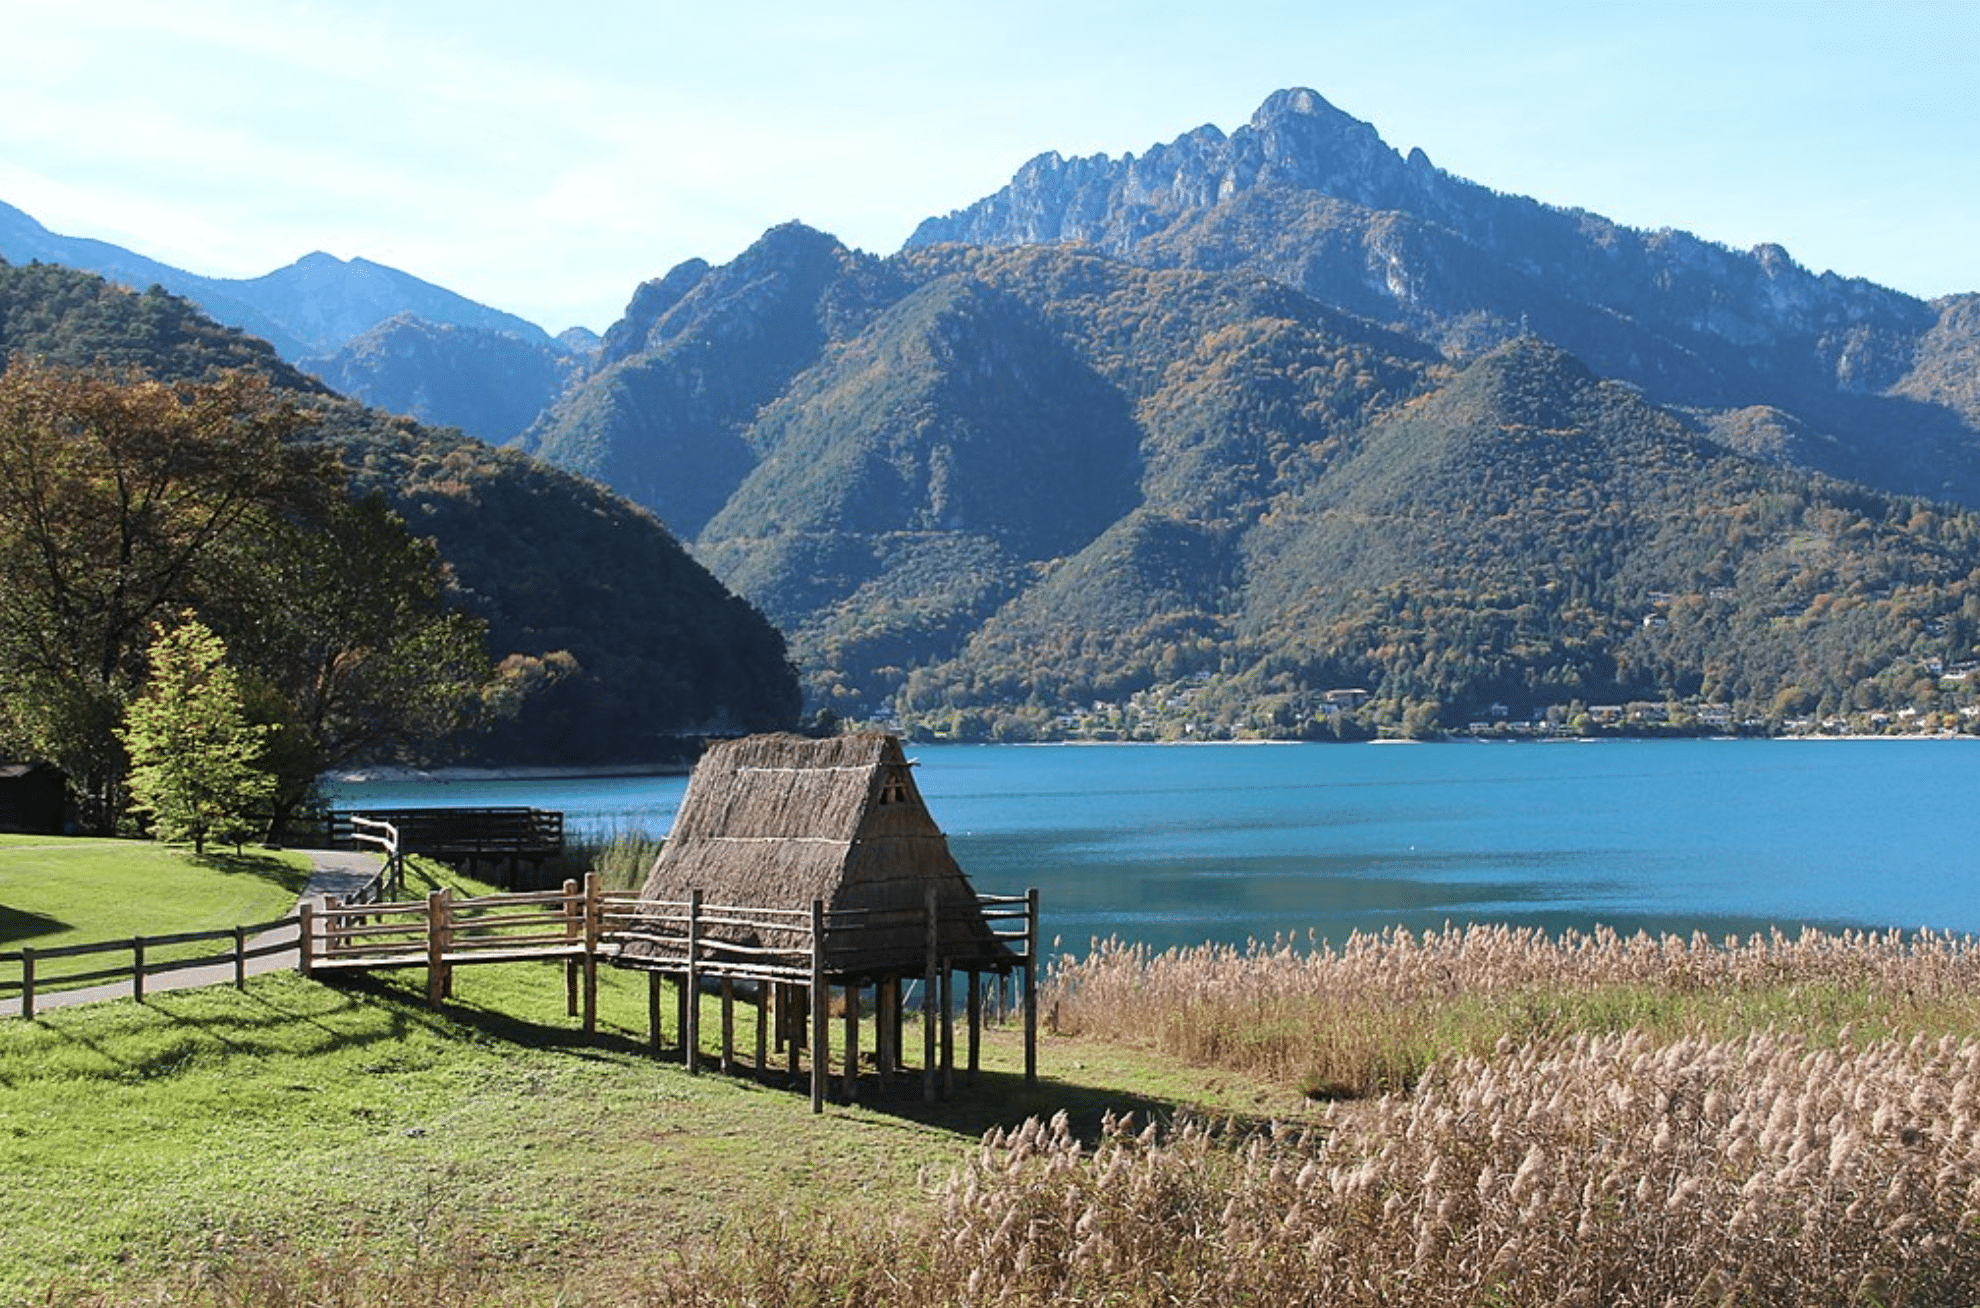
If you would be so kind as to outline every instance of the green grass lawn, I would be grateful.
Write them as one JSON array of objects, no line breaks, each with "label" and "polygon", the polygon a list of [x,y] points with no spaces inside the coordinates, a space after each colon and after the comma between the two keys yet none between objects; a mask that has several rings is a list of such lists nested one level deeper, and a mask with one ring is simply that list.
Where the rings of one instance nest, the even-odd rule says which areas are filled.
[{"label": "green grass lawn", "polygon": [[197,859],[188,849],[143,841],[9,835],[0,835],[0,949],[71,944],[155,934],[218,929],[268,920],[289,913],[309,877],[308,856],[292,851],[211,852]]},{"label": "green grass lawn", "polygon": [[[946,1174],[988,1128],[1063,1109],[1090,1129],[1107,1110],[1167,1113],[1182,1105],[1245,1118],[1309,1112],[1294,1093],[1093,1043],[1043,1038],[1040,1086],[1024,1087],[1019,1033],[994,1029],[986,1040],[983,1077],[944,1103],[924,1103],[918,1074],[881,1099],[869,1068],[863,1102],[812,1116],[807,1085],[700,1073],[647,1050],[645,978],[601,968],[600,1031],[588,1038],[566,1014],[563,972],[555,963],[457,969],[454,999],[436,1014],[425,1007],[423,972],[326,985],[283,974],[254,979],[243,994],[223,986],[46,1012],[34,1022],[0,1021],[0,1171],[11,1193],[0,1237],[0,1303],[151,1301],[273,1266],[289,1277],[415,1276],[422,1265],[444,1270],[451,1286],[485,1268],[497,1302],[525,1302],[575,1283],[591,1294],[635,1293],[640,1272],[689,1242],[736,1226],[770,1222],[870,1223],[924,1201],[926,1180]],[[738,1050],[753,1050],[752,1008],[739,1007]],[[702,1020],[707,1049],[717,1040],[719,1008],[708,998]],[[922,1038],[911,1023],[904,1047],[917,1058]]]}]

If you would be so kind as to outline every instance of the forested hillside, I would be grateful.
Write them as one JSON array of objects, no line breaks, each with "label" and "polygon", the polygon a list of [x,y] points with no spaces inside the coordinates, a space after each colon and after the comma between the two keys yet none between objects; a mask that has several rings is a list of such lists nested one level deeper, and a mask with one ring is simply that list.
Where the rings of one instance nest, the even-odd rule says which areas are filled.
[{"label": "forested hillside", "polygon": [[[692,302],[692,329],[622,339],[619,369],[679,393],[726,394],[788,374],[772,400],[705,411],[692,433],[672,425],[664,459],[642,444],[644,405],[602,374],[565,399],[592,450],[669,469],[718,508],[694,510],[697,552],[787,631],[814,704],[848,716],[898,716],[916,729],[969,738],[1247,733],[1299,737],[1634,717],[1637,726],[1769,730],[1810,717],[1953,713],[1969,700],[1960,668],[1980,655],[1967,606],[1977,547],[1969,510],[1838,480],[1808,466],[1839,440],[1767,405],[1719,412],[1662,408],[1529,332],[1468,361],[1256,273],[1147,268],[1072,246],[916,248],[877,266],[808,233],[808,280],[771,254],[801,244],[784,228],[738,262],[782,277],[695,269],[689,295],[653,293],[658,322]],[[759,343],[805,340],[766,372]],[[546,452],[565,439],[555,419],[537,431]],[[1916,371],[1950,387],[1958,366]],[[1949,402],[1931,421],[1958,426]],[[1955,331],[1937,357],[1958,358]]]},{"label": "forested hillside", "polygon": [[480,732],[428,745],[427,754],[506,764],[650,762],[674,756],[698,733],[786,727],[798,717],[798,691],[781,636],[753,608],[726,590],[647,513],[599,486],[525,456],[346,402],[276,358],[267,344],[214,323],[163,290],[134,295],[88,275],[48,265],[0,266],[0,357],[43,361],[113,377],[214,378],[236,369],[267,377],[306,414],[296,439],[329,451],[343,463],[352,494],[380,493],[419,535],[434,538],[448,567],[452,602],[486,623],[488,654],[502,672]]}]

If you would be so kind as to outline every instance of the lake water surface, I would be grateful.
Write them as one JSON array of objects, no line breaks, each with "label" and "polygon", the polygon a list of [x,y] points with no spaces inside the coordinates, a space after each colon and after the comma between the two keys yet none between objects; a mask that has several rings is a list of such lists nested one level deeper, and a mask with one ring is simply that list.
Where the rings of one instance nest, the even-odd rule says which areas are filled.
[{"label": "lake water surface", "polygon": [[[1530,926],[1733,932],[1812,925],[1921,928],[1980,934],[1980,867],[1972,815],[1980,784],[1980,741],[1644,741],[1421,745],[925,746],[909,749],[925,800],[978,889],[1003,894],[1041,888],[1045,935],[1074,950],[1094,937],[1118,936],[1158,947],[1311,933],[1336,942],[1352,931],[1494,921]],[[340,784],[339,805],[525,804],[564,810],[573,829],[666,831],[686,786],[685,777]]]}]

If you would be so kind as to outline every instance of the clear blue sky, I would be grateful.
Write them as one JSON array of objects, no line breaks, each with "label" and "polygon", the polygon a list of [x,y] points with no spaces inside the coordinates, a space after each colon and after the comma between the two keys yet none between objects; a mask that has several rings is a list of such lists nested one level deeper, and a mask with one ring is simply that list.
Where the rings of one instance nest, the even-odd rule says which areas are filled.
[{"label": "clear blue sky", "polygon": [[382,261],[555,329],[611,324],[637,284],[692,256],[726,262],[774,223],[797,218],[876,254],[895,251],[919,221],[990,194],[1033,154],[1135,153],[1208,122],[1231,130],[1278,88],[1309,86],[1404,150],[1420,145],[1438,165],[1483,184],[1645,227],[1679,227],[1738,248],[1778,241],[1800,262],[1928,296],[1980,289],[1980,100],[1973,87],[1980,9],[1972,0],[1886,0],[1880,5],[1792,0],[1505,0],[1492,4],[1310,0],[1021,0],[965,5],[926,0],[772,3],[653,0],[0,0],[0,196],[60,233],[103,238],[199,273],[253,277],[317,249]]}]

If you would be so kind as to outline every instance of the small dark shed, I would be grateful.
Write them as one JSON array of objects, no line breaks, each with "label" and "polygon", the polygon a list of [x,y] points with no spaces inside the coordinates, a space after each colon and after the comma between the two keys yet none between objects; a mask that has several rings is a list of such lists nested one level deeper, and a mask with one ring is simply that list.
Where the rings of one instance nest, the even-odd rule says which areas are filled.
[{"label": "small dark shed", "polygon": [[60,769],[46,762],[0,763],[0,832],[38,834],[62,834],[66,831],[67,777]]}]

